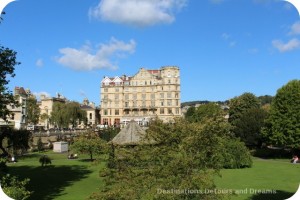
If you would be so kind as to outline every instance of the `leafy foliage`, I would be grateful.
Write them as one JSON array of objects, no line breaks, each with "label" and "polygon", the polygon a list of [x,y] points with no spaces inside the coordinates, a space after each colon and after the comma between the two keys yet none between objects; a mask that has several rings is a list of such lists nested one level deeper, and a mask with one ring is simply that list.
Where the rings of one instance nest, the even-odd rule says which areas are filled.
[{"label": "leafy foliage", "polygon": [[10,92],[7,86],[9,82],[8,76],[13,77],[15,76],[14,70],[16,65],[19,65],[20,63],[16,61],[16,52],[10,49],[0,46],[0,67],[1,65],[0,72],[0,118],[4,119],[5,120],[9,114],[10,113],[7,107],[7,105],[12,104],[16,104],[16,102],[14,99],[12,92]]},{"label": "leafy foliage", "polygon": [[223,163],[223,167],[226,168],[232,169],[239,168],[248,168],[252,166],[252,161],[250,152],[244,144],[244,143],[239,141],[238,139],[232,138],[228,139],[228,138],[222,142],[223,146],[223,153],[222,151],[223,157],[222,155]]},{"label": "leafy foliage", "polygon": [[40,163],[42,167],[43,167],[49,164],[52,164],[51,159],[46,155],[44,155],[40,157],[39,160]]},{"label": "leafy foliage", "polygon": [[2,187],[5,194],[12,198],[16,200],[25,200],[29,198],[31,193],[31,192],[26,189],[26,185],[29,183],[29,179],[25,179],[21,181],[16,178],[18,177],[12,176],[9,173],[1,178],[1,187]]},{"label": "leafy foliage", "polygon": [[186,119],[190,122],[199,122],[204,121],[209,118],[213,118],[212,119],[225,115],[224,112],[218,104],[214,103],[207,103],[209,104],[200,105],[200,106],[196,108],[194,107],[190,107],[187,111],[186,115]]},{"label": "leafy foliage", "polygon": [[31,124],[38,124],[40,115],[40,109],[37,103],[37,101],[35,97],[29,97],[27,100],[26,104],[27,112],[27,118],[26,118],[28,123]]},{"label": "leafy foliage", "polygon": [[93,158],[93,155],[99,155],[105,153],[107,150],[107,145],[106,141],[105,141],[100,138],[95,134],[90,132],[85,135],[82,135],[78,138],[76,138],[71,146],[71,149],[76,152],[89,154],[90,155],[90,159],[92,162]]},{"label": "leafy foliage", "polygon": [[71,123],[74,128],[80,121],[82,121],[86,119],[86,112],[80,109],[80,104],[76,102],[69,102],[65,103],[61,102],[54,102],[53,106],[53,110],[51,114],[51,122],[56,124],[58,127],[63,128],[67,128]]},{"label": "leafy foliage", "polygon": [[251,93],[245,93],[240,96],[234,98],[230,100],[229,108],[229,121],[232,126],[233,133],[248,145],[255,145],[260,146],[261,142],[261,129],[264,125],[264,121],[267,115],[266,109],[262,109],[260,101],[256,96]]},{"label": "leafy foliage", "polygon": [[236,123],[239,119],[240,119],[243,114],[250,109],[257,108],[261,107],[260,106],[260,103],[256,96],[254,94],[250,93],[245,93],[240,96],[234,98],[230,100],[229,107],[230,107],[229,112],[229,121],[234,127]]},{"label": "leafy foliage", "polygon": [[[2,150],[2,153],[0,157],[6,157],[10,154],[6,151],[12,149],[15,152],[20,151],[24,151],[30,148],[29,143],[31,139],[31,132],[26,130],[15,130],[8,127],[1,127],[0,130],[0,150]],[[7,142],[6,144],[3,142],[6,138]]]},{"label": "leafy foliage", "polygon": [[300,148],[300,80],[292,80],[278,90],[276,95],[271,105],[270,114],[268,118],[266,127],[263,132],[264,136],[271,144],[279,146],[289,146],[293,148]]},{"label": "leafy foliage", "polygon": [[[149,145],[143,145],[131,147],[126,147],[112,146],[107,169],[101,175],[105,177],[106,183],[106,188],[100,193],[93,194],[89,199],[195,199],[222,199],[227,195],[214,193],[204,193],[205,189],[213,191],[215,187],[213,180],[214,175],[218,174],[218,170],[223,168],[225,162],[224,157],[226,145],[231,138],[230,125],[225,121],[223,117],[208,118],[200,123],[189,123],[183,119],[179,119],[173,124],[166,124],[159,120],[152,121],[148,131],[147,139],[157,141]],[[236,161],[238,163],[235,167],[242,167],[244,161],[241,159]],[[230,151],[226,153],[235,159],[236,157],[232,156]],[[189,189],[197,192],[188,192]],[[237,142],[237,146],[243,144]]]},{"label": "leafy foliage", "polygon": [[261,132],[262,129],[265,125],[265,120],[268,116],[268,112],[265,110],[261,108],[253,108],[244,112],[241,116],[235,123],[234,131],[237,137],[240,137],[242,141],[246,143],[247,146],[255,146],[259,147],[262,145],[263,139]]}]

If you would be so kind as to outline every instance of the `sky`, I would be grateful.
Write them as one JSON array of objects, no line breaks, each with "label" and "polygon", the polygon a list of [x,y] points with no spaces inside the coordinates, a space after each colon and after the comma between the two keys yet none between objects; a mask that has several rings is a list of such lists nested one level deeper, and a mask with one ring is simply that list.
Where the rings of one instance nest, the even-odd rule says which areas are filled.
[{"label": "sky", "polygon": [[3,10],[7,13],[2,16],[3,20],[0,25],[0,45],[10,48],[17,52],[17,60],[22,63],[15,68],[16,76],[10,80],[9,87],[12,91],[15,86],[29,88],[35,95],[44,94],[53,97],[60,93],[70,100],[81,102],[86,98],[100,105],[100,82],[104,76],[114,77],[125,74],[129,76],[135,75],[141,67],[148,69],[158,69],[164,66],[176,66],[180,67],[181,85],[181,102],[200,100],[223,101],[248,92],[258,95],[275,95],[277,90],[291,80],[300,78],[300,19],[299,14],[293,5],[287,2],[279,0],[71,0],[19,0],[9,4]]}]

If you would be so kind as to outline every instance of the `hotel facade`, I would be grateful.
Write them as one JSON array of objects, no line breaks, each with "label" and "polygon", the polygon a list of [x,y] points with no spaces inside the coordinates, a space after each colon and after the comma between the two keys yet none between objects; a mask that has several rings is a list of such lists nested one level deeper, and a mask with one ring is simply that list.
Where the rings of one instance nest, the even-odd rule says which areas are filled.
[{"label": "hotel facade", "polygon": [[100,96],[101,102],[100,104],[101,124],[112,125],[121,125],[126,124],[130,121],[133,120],[137,121],[140,125],[147,125],[151,119],[157,117],[165,122],[172,122],[175,117],[181,117],[180,86],[180,71],[179,67],[173,66],[166,66],[156,70],[150,70],[142,68],[133,76],[121,75],[123,76],[109,77],[105,76],[101,82]]}]

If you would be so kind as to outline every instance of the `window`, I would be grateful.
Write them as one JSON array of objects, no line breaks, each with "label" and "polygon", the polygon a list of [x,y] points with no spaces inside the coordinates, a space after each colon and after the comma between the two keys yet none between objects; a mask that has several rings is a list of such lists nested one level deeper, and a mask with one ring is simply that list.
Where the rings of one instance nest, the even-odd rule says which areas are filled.
[{"label": "window", "polygon": [[137,100],[137,94],[133,94],[133,100]]},{"label": "window", "polygon": [[160,98],[163,99],[164,97],[164,93],[160,93]]},{"label": "window", "polygon": [[125,108],[128,108],[129,107],[129,103],[127,102],[125,102]]},{"label": "window", "polygon": [[146,98],[146,94],[142,94],[142,99],[145,100]]},{"label": "window", "polygon": [[106,109],[104,109],[104,115],[108,115],[108,110]]},{"label": "window", "polygon": [[154,100],[155,98],[155,94],[151,94],[151,99]]},{"label": "window", "polygon": [[92,120],[92,113],[89,114],[89,119]]},{"label": "window", "polygon": [[170,108],[168,108],[168,114],[172,114],[172,109]]},{"label": "window", "polygon": [[119,115],[119,109],[116,109],[115,111],[115,115]]},{"label": "window", "polygon": [[164,108],[160,108],[160,114],[164,114]]},{"label": "window", "polygon": [[172,101],[170,100],[168,100],[167,103],[168,106],[171,106],[172,105]]},{"label": "window", "polygon": [[167,98],[172,98],[172,93],[170,92],[167,93]]},{"label": "window", "polygon": [[125,94],[125,100],[129,100],[129,94]]},{"label": "window", "polygon": [[119,92],[119,88],[115,88],[115,92]]},{"label": "window", "polygon": [[161,101],[161,106],[164,106],[164,101]]},{"label": "window", "polygon": [[155,101],[151,101],[151,106],[154,107],[155,105]]},{"label": "window", "polygon": [[119,99],[119,94],[115,94],[115,99]]}]

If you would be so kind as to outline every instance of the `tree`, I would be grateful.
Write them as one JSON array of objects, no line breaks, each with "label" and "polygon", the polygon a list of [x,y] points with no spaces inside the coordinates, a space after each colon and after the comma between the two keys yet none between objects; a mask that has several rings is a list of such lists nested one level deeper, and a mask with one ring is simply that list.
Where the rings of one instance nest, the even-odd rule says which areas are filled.
[{"label": "tree", "polygon": [[265,124],[265,119],[267,118],[268,114],[268,113],[265,109],[261,108],[251,108],[243,113],[241,116],[235,123],[234,131],[236,136],[240,138],[248,146],[255,146],[260,147],[262,144],[263,140],[261,132]]},{"label": "tree", "polygon": [[[13,153],[20,151],[24,152],[25,151],[30,148],[29,145],[29,144],[31,137],[31,132],[26,130],[14,130],[8,127],[1,127],[0,130],[0,150],[2,151],[2,155],[1,153],[0,157],[6,157],[10,154],[6,151],[9,150],[13,151]],[[6,140],[6,143],[3,141]]]},{"label": "tree", "polygon": [[71,146],[71,149],[76,152],[88,154],[90,155],[90,160],[93,161],[93,155],[99,155],[105,153],[107,150],[107,146],[106,141],[103,140],[93,133],[87,133],[87,135],[82,135],[78,138],[76,138]]},{"label": "tree", "polygon": [[67,113],[67,117],[70,121],[73,127],[76,127],[79,122],[85,120],[86,118],[86,112],[80,109],[80,104],[77,102],[70,102],[66,104],[66,108],[65,108]]},{"label": "tree", "polygon": [[[152,121],[147,132],[147,139],[150,141],[156,141],[146,145],[142,145],[123,147],[115,146],[110,154],[109,161],[106,170],[100,174],[105,177],[106,186],[102,192],[93,194],[90,199],[173,199],[222,199],[227,195],[213,193],[180,192],[189,189],[200,191],[209,190],[213,191],[216,187],[214,183],[214,175],[224,166],[225,162],[224,156],[230,155],[230,158],[237,163],[236,167],[244,167],[240,165],[240,157],[236,156],[229,151],[225,151],[225,145],[231,137],[229,124],[221,118],[208,118],[200,123],[190,123],[183,119],[179,119],[173,124],[168,124],[158,120]],[[251,159],[249,152],[241,156]],[[177,189],[178,193],[169,191],[172,189]],[[241,152],[239,148],[235,148],[236,152]],[[244,159],[242,165],[247,165]],[[165,194],[161,191],[167,191],[168,195]],[[229,146],[241,146],[242,142],[241,144]],[[232,167],[228,163],[227,167]]]},{"label": "tree", "polygon": [[189,108],[188,112],[186,113],[189,113],[187,120],[190,122],[198,122],[205,121],[208,119],[213,119],[226,116],[225,115],[224,112],[218,104],[214,103],[206,103],[208,104],[201,105],[196,108],[193,107]]},{"label": "tree", "polygon": [[27,100],[26,107],[27,105],[27,122],[30,124],[38,124],[40,115],[40,109],[37,103],[37,101],[35,97],[29,97]]},{"label": "tree", "polygon": [[74,126],[75,128],[78,123],[86,118],[86,112],[80,109],[80,104],[76,102],[71,102],[65,103],[59,102],[55,102],[53,105],[53,110],[51,114],[51,121],[61,128],[65,128],[69,126],[69,124],[72,124],[73,128]]},{"label": "tree", "polygon": [[1,65],[0,72],[0,118],[6,120],[7,117],[10,113],[7,107],[7,105],[12,104],[16,104],[16,102],[14,99],[12,92],[8,90],[9,76],[12,77],[16,76],[15,75],[14,70],[15,70],[15,66],[20,64],[20,63],[16,61],[16,52],[10,49],[0,46],[0,67]]},{"label": "tree", "polygon": [[288,146],[294,148],[300,148],[300,80],[292,80],[278,90],[271,104],[269,116],[267,120],[267,124],[263,131],[263,136],[267,139],[269,143],[278,146]]},{"label": "tree", "polygon": [[259,108],[260,106],[260,102],[256,96],[254,94],[250,93],[245,93],[240,96],[234,98],[230,100],[229,105],[230,109],[229,110],[229,121],[234,127],[236,123],[239,119],[240,119],[243,114],[250,109],[255,108]]}]

